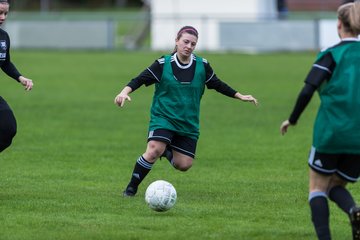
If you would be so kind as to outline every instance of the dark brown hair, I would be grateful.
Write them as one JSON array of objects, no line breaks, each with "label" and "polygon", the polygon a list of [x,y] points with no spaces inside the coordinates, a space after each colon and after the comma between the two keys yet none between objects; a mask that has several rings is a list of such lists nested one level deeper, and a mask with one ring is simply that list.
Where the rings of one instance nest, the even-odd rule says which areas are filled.
[{"label": "dark brown hair", "polygon": [[185,26],[183,27],[178,31],[176,39],[179,40],[183,33],[187,33],[195,36],[198,38],[198,32],[194,27],[190,26]]}]

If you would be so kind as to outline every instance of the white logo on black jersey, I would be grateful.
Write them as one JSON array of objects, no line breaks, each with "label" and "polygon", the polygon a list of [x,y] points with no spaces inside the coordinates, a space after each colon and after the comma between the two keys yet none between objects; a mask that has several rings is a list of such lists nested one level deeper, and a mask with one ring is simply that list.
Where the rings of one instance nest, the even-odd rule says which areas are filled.
[{"label": "white logo on black jersey", "polygon": [[0,46],[1,50],[2,50],[6,51],[7,49],[7,45],[5,40],[1,40],[0,42]]}]

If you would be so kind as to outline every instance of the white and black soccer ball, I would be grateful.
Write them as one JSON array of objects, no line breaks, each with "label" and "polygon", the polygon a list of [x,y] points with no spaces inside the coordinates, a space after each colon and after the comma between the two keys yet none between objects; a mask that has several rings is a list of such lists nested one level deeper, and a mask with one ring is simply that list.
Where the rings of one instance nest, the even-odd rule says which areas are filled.
[{"label": "white and black soccer ball", "polygon": [[151,209],[159,212],[163,212],[168,210],[172,208],[175,204],[176,203],[177,195],[176,190],[172,184],[166,181],[162,180],[158,180],[153,182],[147,187],[145,194],[145,201]]}]

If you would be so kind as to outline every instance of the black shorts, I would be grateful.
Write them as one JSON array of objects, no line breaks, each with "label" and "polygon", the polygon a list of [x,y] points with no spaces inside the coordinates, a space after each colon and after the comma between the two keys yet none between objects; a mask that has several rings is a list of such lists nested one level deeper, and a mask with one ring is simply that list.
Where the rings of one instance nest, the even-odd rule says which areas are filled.
[{"label": "black shorts", "polygon": [[0,147],[6,145],[4,142],[12,141],[10,140],[15,136],[17,128],[16,120],[14,115],[11,109],[5,100],[0,96],[0,143]]},{"label": "black shorts", "polygon": [[197,140],[193,139],[189,137],[178,135],[174,132],[166,129],[157,129],[153,131],[150,131],[148,137],[148,141],[153,140],[160,141],[165,143],[169,145],[172,149],[173,150],[188,156],[195,158],[196,147],[197,145]]},{"label": "black shorts", "polygon": [[355,182],[359,179],[360,173],[360,155],[356,154],[334,154],[320,153],[316,151],[316,150],[313,146],[310,152],[308,164],[315,171],[322,174],[329,175],[336,173],[340,177],[349,182]]},{"label": "black shorts", "polygon": [[7,110],[5,111],[10,110],[11,110],[9,106],[5,100],[0,96],[0,111]]}]

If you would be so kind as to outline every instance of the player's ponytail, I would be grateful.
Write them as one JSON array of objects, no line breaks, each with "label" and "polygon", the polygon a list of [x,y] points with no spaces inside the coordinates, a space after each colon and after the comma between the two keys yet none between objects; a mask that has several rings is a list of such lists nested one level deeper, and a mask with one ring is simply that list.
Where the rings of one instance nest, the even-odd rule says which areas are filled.
[{"label": "player's ponytail", "polygon": [[353,2],[355,3],[348,3],[343,5],[339,7],[338,12],[338,19],[342,22],[346,32],[347,32],[351,33],[355,35],[359,35],[360,33],[360,2],[358,1]]},{"label": "player's ponytail", "polygon": [[350,24],[351,28],[355,34],[359,35],[360,33],[360,3],[359,1],[355,1],[353,5],[350,10],[350,16],[349,14],[350,20]]}]

